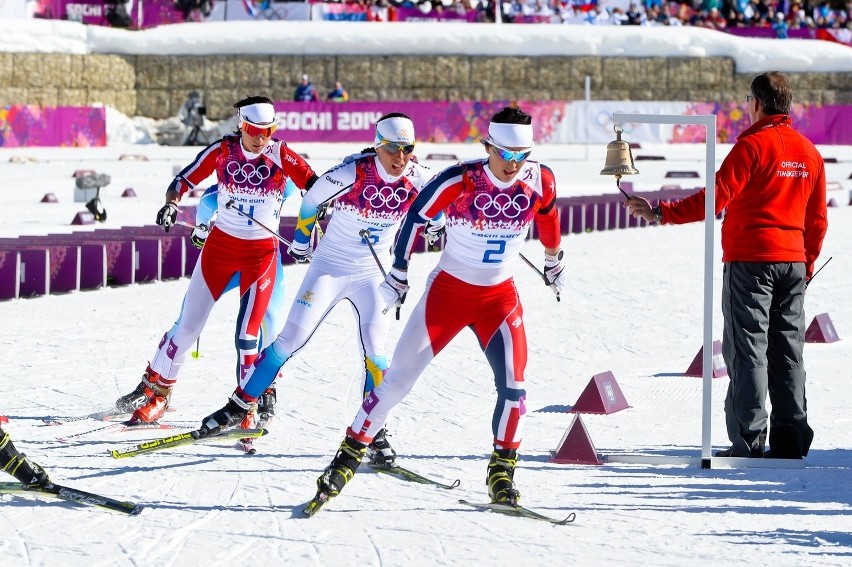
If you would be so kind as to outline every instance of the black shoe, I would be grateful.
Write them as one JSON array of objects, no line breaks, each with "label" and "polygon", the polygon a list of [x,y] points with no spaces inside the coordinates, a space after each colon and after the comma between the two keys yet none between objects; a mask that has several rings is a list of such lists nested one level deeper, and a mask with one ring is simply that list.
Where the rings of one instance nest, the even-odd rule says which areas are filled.
[{"label": "black shoe", "polygon": [[251,405],[241,400],[234,394],[223,408],[204,418],[201,426],[198,431],[200,437],[206,437],[218,435],[225,429],[235,426],[241,423],[251,409]]},{"label": "black shoe", "polygon": [[800,460],[804,458],[800,455],[797,455],[793,453],[783,453],[769,449],[763,454],[764,458],[773,459],[795,459]]},{"label": "black shoe", "polygon": [[151,397],[153,397],[154,393],[146,379],[144,379],[139,384],[132,392],[117,399],[115,405],[118,411],[122,413],[132,413],[136,410],[146,405]]},{"label": "black shoe", "polygon": [[760,448],[753,448],[750,453],[745,453],[738,451],[733,447],[729,448],[724,450],[716,451],[714,454],[715,457],[727,457],[750,458],[761,458],[765,456]]},{"label": "black shoe", "polygon": [[488,492],[493,503],[516,505],[520,498],[520,494],[513,480],[514,471],[517,460],[517,451],[512,449],[495,449],[492,453],[488,468],[487,480]]},{"label": "black shoe", "polygon": [[730,448],[723,450],[716,451],[714,454],[715,457],[731,457],[735,456],[733,447],[730,447]]},{"label": "black shoe", "polygon": [[342,489],[353,476],[357,470],[366,451],[366,445],[348,437],[342,443],[333,460],[317,480],[318,491],[333,497],[337,496]]},{"label": "black shoe", "polygon": [[376,435],[371,443],[367,447],[366,453],[369,464],[375,466],[392,467],[395,462],[396,453],[388,441],[386,429],[382,428]]},{"label": "black shoe", "polygon": [[770,451],[772,455],[770,458],[781,458],[800,459],[807,454],[815,432],[806,424],[795,426],[783,424],[773,425],[770,431]]}]

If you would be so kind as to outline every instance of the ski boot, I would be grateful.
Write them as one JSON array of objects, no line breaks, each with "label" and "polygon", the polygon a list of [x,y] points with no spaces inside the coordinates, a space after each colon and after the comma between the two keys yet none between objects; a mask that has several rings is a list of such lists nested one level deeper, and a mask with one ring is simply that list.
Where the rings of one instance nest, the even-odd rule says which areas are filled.
[{"label": "ski boot", "polygon": [[489,495],[493,503],[513,505],[517,505],[520,498],[520,493],[517,489],[513,480],[514,471],[517,460],[517,451],[513,449],[494,449],[488,466],[487,481]]},{"label": "ski boot", "polygon": [[256,427],[265,428],[275,415],[275,407],[277,399],[276,390],[274,385],[266,389],[266,391],[262,394],[258,400],[257,405],[258,422]]},{"label": "ski boot", "polygon": [[383,427],[376,435],[371,443],[367,447],[366,453],[368,460],[368,464],[375,467],[390,468],[394,466],[396,454],[394,450],[387,439],[387,431]]},{"label": "ski boot", "polygon": [[143,375],[142,379],[138,386],[129,394],[119,397],[115,403],[116,409],[121,413],[132,413],[136,410],[146,405],[150,399],[154,395],[153,386],[159,379],[159,375],[152,370],[149,367]]},{"label": "ski boot", "polygon": [[53,485],[44,469],[38,464],[28,460],[25,454],[18,455],[18,464],[13,466],[12,474],[23,484],[25,489],[41,488],[48,489]]},{"label": "ski boot", "polygon": [[354,475],[357,470],[366,451],[366,445],[348,437],[341,443],[338,451],[330,465],[326,468],[321,476],[317,479],[318,495],[322,493],[330,497],[336,497],[347,483]]},{"label": "ski boot", "polygon": [[25,454],[19,453],[7,433],[0,429],[0,470],[7,472],[13,476],[27,488],[49,487],[52,484],[47,474],[41,466],[27,459]]},{"label": "ski boot", "polygon": [[172,387],[150,382],[152,392],[145,404],[134,411],[130,419],[127,423],[133,425],[143,423],[154,423],[164,415],[169,405]]},{"label": "ski boot", "polygon": [[235,393],[229,399],[228,403],[223,408],[204,418],[198,432],[200,437],[206,437],[218,435],[225,429],[235,426],[243,421],[252,408],[252,404],[243,400]]}]

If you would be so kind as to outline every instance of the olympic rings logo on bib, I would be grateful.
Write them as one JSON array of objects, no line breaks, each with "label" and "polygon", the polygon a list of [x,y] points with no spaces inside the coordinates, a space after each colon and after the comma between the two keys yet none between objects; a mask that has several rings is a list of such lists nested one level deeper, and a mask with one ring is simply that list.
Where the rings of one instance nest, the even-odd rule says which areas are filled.
[{"label": "olympic rings logo on bib", "polygon": [[258,186],[271,176],[271,171],[269,167],[262,164],[256,167],[250,163],[241,164],[235,161],[231,161],[226,166],[226,171],[231,177],[236,184],[242,184],[247,183],[254,186]]},{"label": "olympic rings logo on bib", "polygon": [[371,206],[376,209],[383,207],[393,210],[398,209],[408,199],[409,191],[404,187],[392,188],[394,187],[384,186],[380,188],[375,185],[367,185],[362,192],[363,196]]},{"label": "olympic rings logo on bib", "polygon": [[512,220],[518,217],[529,208],[531,202],[529,197],[521,192],[513,197],[507,194],[502,193],[493,196],[486,193],[479,193],[474,199],[473,204],[475,208],[479,209],[486,218],[493,219],[501,215]]}]

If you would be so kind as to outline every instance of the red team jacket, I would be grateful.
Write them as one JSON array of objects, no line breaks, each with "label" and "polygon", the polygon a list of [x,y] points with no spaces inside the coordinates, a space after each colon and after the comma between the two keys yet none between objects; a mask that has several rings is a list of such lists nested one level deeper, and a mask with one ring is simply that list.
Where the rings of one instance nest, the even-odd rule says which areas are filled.
[{"label": "red team jacket", "polygon": [[[826,206],[826,184],[824,162],[820,154],[808,139],[794,130],[789,115],[772,115],[757,121],[739,135],[736,143],[716,174],[716,197],[715,208],[717,214],[727,207],[722,227],[723,262],[805,262],[807,277],[811,277],[827,229]],[[678,202],[660,203],[664,223],[680,224],[704,219],[705,194],[703,190]]]}]

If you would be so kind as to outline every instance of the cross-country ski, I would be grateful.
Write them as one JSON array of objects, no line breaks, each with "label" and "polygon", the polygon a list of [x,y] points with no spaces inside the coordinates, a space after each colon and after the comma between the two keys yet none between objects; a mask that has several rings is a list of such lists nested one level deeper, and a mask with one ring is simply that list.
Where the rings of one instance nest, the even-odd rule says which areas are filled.
[{"label": "cross-country ski", "polygon": [[257,438],[269,433],[264,429],[234,429],[226,431],[214,436],[206,437],[201,437],[197,430],[187,431],[164,437],[143,442],[133,447],[125,449],[114,449],[109,452],[116,459],[121,459],[164,450],[192,444],[199,442],[213,442],[220,440],[238,438]]},{"label": "cross-country ski", "polygon": [[28,494],[40,498],[56,498],[81,504],[119,512],[131,515],[137,515],[145,508],[139,504],[117,500],[112,498],[55,483],[50,483],[46,486],[25,488],[21,483],[11,482],[0,482],[0,493]]}]

